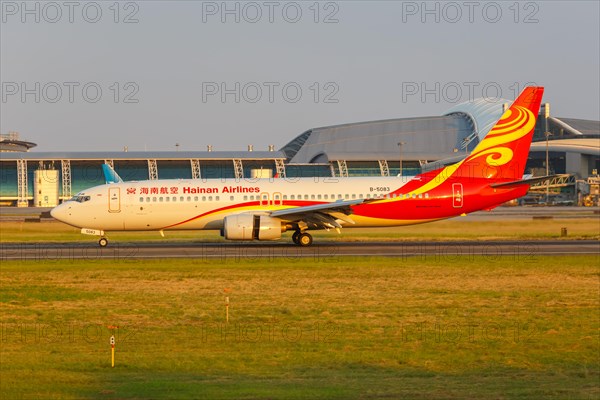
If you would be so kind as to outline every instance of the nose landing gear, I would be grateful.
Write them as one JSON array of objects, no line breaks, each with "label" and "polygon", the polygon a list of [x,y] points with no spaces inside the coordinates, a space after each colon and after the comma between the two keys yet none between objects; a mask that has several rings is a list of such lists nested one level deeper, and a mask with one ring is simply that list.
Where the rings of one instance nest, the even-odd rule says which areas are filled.
[{"label": "nose landing gear", "polygon": [[98,243],[100,247],[105,247],[108,245],[108,241],[107,238],[103,237],[99,239]]}]

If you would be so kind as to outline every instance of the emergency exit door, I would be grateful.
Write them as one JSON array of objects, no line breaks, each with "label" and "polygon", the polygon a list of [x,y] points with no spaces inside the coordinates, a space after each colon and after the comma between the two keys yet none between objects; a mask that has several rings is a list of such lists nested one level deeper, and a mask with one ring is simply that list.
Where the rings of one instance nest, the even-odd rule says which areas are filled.
[{"label": "emergency exit door", "polygon": [[462,208],[463,206],[463,185],[460,183],[455,183],[452,185],[453,197],[452,195],[453,201],[453,207],[456,208]]}]

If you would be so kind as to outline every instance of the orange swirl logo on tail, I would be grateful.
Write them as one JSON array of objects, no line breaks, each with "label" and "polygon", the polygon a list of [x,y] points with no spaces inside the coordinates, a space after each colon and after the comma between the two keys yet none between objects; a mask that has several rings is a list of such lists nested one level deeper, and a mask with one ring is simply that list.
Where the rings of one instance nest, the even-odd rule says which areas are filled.
[{"label": "orange swirl logo on tail", "polygon": [[[487,155],[486,163],[491,166],[503,165],[509,162],[513,157],[513,152],[511,148],[501,146],[525,137],[534,127],[536,120],[534,115],[529,109],[519,106],[515,106],[506,111],[500,120],[475,149],[471,155],[464,161],[466,162],[482,156]],[[497,152],[497,157],[492,156]]]},{"label": "orange swirl logo on tail", "polygon": [[[484,158],[486,166],[483,166],[482,170],[491,167],[486,174],[489,179],[495,175],[494,168],[509,163],[514,157],[514,150],[506,145],[524,137],[534,128],[536,121],[534,114],[527,108],[515,105],[506,111],[498,122],[467,158],[458,163],[446,167],[434,178],[419,188],[411,191],[411,194],[418,195],[429,191],[441,185],[455,174],[460,168],[464,164],[480,158]],[[380,202],[397,201],[401,199],[387,199]]]}]

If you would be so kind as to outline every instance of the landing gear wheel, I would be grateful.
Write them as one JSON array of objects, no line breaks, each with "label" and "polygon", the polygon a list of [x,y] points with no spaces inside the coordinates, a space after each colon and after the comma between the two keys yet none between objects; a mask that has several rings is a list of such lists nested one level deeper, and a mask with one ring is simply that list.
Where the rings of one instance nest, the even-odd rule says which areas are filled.
[{"label": "landing gear wheel", "polygon": [[300,231],[296,231],[292,236],[292,239],[293,243],[298,244],[299,244],[299,242],[298,240],[301,233]]},{"label": "landing gear wheel", "polygon": [[108,244],[108,240],[105,238],[100,238],[98,243],[99,243],[100,248],[101,247],[106,247]]},{"label": "landing gear wheel", "polygon": [[305,247],[309,246],[312,244],[313,240],[312,236],[308,233],[301,233],[298,237],[298,245]]}]

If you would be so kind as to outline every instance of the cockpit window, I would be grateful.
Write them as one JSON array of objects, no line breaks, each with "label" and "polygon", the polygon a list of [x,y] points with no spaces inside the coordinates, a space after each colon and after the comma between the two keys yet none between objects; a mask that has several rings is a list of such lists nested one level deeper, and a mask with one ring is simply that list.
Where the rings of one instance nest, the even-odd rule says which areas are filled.
[{"label": "cockpit window", "polygon": [[85,202],[89,201],[91,197],[86,195],[77,195],[73,197],[68,201],[74,201],[82,203]]}]

